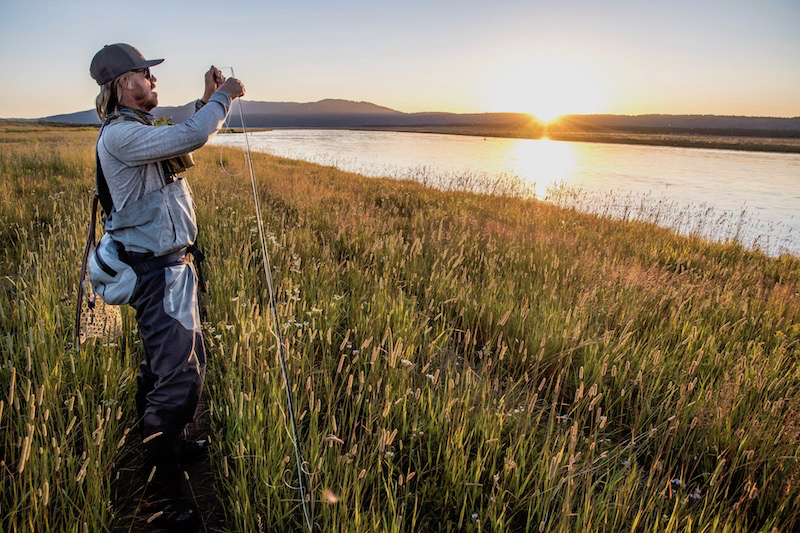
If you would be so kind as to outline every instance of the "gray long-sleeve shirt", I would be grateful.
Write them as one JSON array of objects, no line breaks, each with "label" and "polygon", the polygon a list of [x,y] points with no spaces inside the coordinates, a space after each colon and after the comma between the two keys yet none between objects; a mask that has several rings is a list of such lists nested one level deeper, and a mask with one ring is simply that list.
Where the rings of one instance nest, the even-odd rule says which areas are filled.
[{"label": "gray long-sleeve shirt", "polygon": [[[221,127],[230,108],[231,100],[225,93],[218,91],[209,99],[208,103],[184,123],[168,126],[151,126],[128,120],[117,120],[102,129],[97,146],[100,161],[116,211],[121,211],[126,205],[167,184],[160,161],[190,152],[204,146]],[[133,114],[131,110],[123,109],[122,114]]]},{"label": "gray long-sleeve shirt", "polygon": [[[104,223],[106,231],[128,251],[162,255],[193,244],[197,231],[191,195],[185,181],[180,177],[171,183],[166,179],[161,161],[195,150],[206,144],[221,127],[230,108],[231,100],[226,94],[218,91],[210,98],[208,103],[186,122],[170,126],[153,126],[130,120],[115,120],[102,128],[97,145],[98,156],[115,207]],[[122,109],[121,114],[135,114],[132,110]]]}]

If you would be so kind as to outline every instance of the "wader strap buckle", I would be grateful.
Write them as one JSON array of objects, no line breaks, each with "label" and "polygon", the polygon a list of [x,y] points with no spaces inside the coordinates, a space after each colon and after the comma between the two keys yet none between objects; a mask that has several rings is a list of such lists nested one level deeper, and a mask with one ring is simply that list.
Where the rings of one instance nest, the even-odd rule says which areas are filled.
[{"label": "wader strap buckle", "polygon": [[182,249],[162,256],[154,257],[137,262],[131,266],[139,277],[150,271],[156,269],[184,264],[184,260],[187,254],[187,248]]}]

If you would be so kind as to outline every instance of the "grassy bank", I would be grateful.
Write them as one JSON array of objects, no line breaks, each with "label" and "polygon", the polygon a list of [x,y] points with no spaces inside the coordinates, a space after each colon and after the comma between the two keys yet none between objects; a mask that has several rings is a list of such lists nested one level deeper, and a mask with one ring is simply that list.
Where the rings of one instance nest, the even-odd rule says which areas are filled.
[{"label": "grassy bank", "polygon": [[689,134],[624,133],[602,132],[554,132],[547,135],[553,140],[642,145],[731,150],[788,153],[800,153],[800,139],[794,138],[759,137]]},{"label": "grassy bank", "polygon": [[[800,260],[793,256],[770,258],[735,244],[723,245],[682,237],[648,224],[617,221],[508,197],[436,191],[411,183],[366,178],[325,167],[254,153],[290,368],[317,520],[325,531],[749,531],[792,530],[800,526],[800,294]],[[93,184],[93,131],[7,128],[0,132],[1,245],[0,451],[0,530],[103,531],[121,523],[109,495],[114,460],[124,449],[135,415],[131,400],[140,348],[130,310],[123,312],[123,336],[111,342],[91,341],[78,353],[69,347],[75,286]],[[205,147],[190,174],[209,262],[206,337],[210,368],[205,392],[212,425],[212,463],[230,531],[301,530],[281,380],[266,302],[249,181],[222,173],[219,161],[232,173],[244,167],[240,151]]]},{"label": "grassy bank", "polygon": [[457,125],[453,126],[384,127],[358,128],[366,130],[391,131],[461,135],[488,137],[538,139],[545,138],[560,141],[584,142],[678,147],[785,153],[800,153],[800,138],[765,137],[730,135],[714,135],[675,133],[625,133],[609,131],[560,131],[555,129],[544,134],[540,131],[533,132],[524,128],[499,126],[495,127],[469,126]]}]

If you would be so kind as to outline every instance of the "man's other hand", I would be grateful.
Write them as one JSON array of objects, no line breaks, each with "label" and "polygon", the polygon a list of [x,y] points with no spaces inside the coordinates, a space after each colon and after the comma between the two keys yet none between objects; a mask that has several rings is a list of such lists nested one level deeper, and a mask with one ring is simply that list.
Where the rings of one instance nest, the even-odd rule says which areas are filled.
[{"label": "man's other hand", "polygon": [[219,89],[224,92],[232,99],[239,97],[244,96],[245,90],[243,83],[239,80],[235,78],[226,79],[220,86]]},{"label": "man's other hand", "polygon": [[219,69],[212,65],[209,70],[205,74],[204,78],[205,84],[205,89],[202,101],[206,103],[213,93],[220,88],[221,85],[225,82],[225,78]]}]

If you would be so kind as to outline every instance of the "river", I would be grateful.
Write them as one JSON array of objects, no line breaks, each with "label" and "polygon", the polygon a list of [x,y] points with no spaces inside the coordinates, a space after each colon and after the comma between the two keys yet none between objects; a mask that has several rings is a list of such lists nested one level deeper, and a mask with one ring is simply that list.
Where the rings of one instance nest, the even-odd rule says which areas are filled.
[{"label": "river", "polygon": [[[442,188],[469,188],[481,191],[527,194],[558,204],[617,217],[651,221],[686,234],[695,233],[714,240],[735,239],[752,248],[759,248],[772,256],[787,252],[800,256],[800,154],[792,154],[541,140],[490,138],[468,136],[375,131],[280,129],[249,134],[251,150],[328,165],[370,176],[413,179]],[[245,147],[242,134],[225,134],[216,136],[212,144]]]}]

